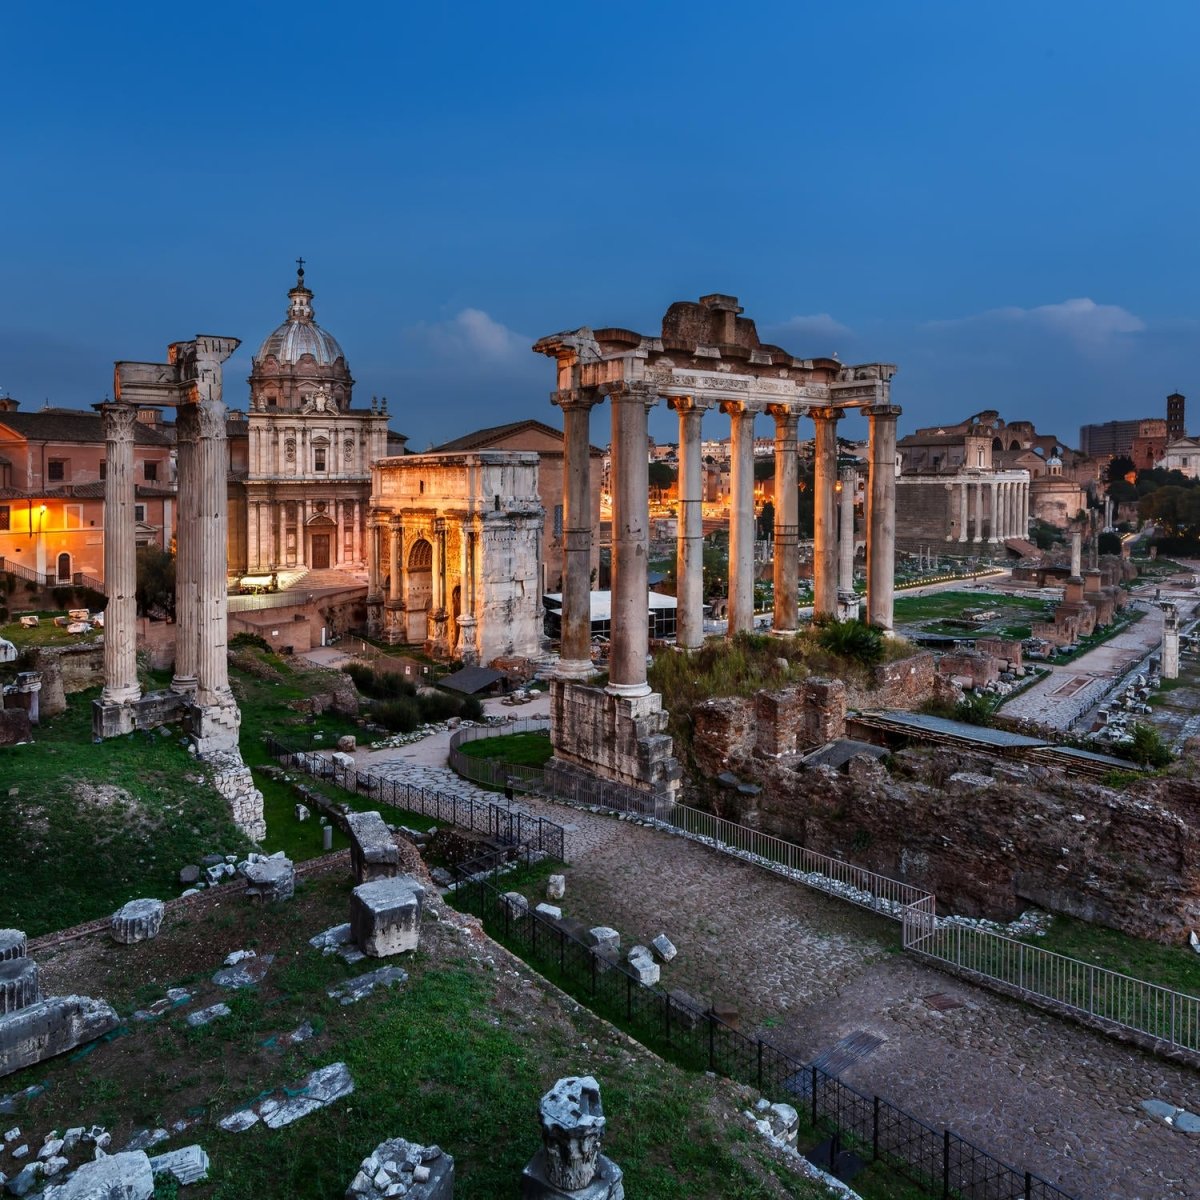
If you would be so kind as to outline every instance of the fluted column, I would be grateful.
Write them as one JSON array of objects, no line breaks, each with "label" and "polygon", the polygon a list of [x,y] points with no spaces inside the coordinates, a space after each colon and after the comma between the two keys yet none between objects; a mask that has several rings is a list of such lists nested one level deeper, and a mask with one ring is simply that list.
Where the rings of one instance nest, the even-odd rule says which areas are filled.
[{"label": "fluted column", "polygon": [[197,574],[200,512],[196,472],[199,432],[199,417],[197,404],[183,404],[178,407],[176,417],[178,515],[176,561],[176,648],[172,690],[189,696],[194,695],[198,684],[198,644],[199,582]]},{"label": "fluted column", "polygon": [[640,696],[650,693],[646,672],[646,657],[648,650],[648,584],[647,575],[649,506],[647,414],[655,396],[647,387],[627,385],[611,394],[612,424],[612,575],[610,677],[607,691],[615,695]]},{"label": "fluted column", "polygon": [[389,602],[397,607],[401,604],[403,593],[403,527],[399,519],[393,519],[390,525],[390,553],[389,557],[390,567],[389,594]]},{"label": "fluted column", "polygon": [[857,472],[852,468],[846,468],[839,473],[838,493],[840,501],[839,562],[838,591],[848,596],[853,596],[855,551],[854,506]]},{"label": "fluted column", "polygon": [[377,603],[382,600],[380,562],[382,556],[380,518],[372,511],[368,516],[368,588],[367,603]]},{"label": "fluted column", "polygon": [[1022,490],[1022,502],[1021,537],[1028,537],[1030,520],[1030,481],[1026,481],[1023,485]]},{"label": "fluted column", "polygon": [[701,470],[701,433],[703,410],[691,397],[672,397],[667,403],[678,414],[679,452],[676,581],[676,644],[680,649],[698,649],[703,643],[703,515]]},{"label": "fluted column", "polygon": [[798,626],[798,459],[797,444],[799,413],[779,404],[769,410],[775,421],[774,467],[774,593],[773,632],[779,635],[793,634]]},{"label": "fluted column", "polygon": [[198,582],[197,624],[197,703],[203,706],[233,705],[233,699],[228,680],[227,655],[227,502],[226,490],[227,458],[225,407],[218,390],[216,397],[202,398],[198,404],[199,434],[197,443],[195,490],[197,497],[199,533],[196,550],[196,575]]},{"label": "fluted column", "polygon": [[990,499],[990,516],[989,529],[987,541],[991,544],[997,543],[998,517],[998,482],[994,477],[989,483]]},{"label": "fluted column", "polygon": [[896,405],[880,404],[865,407],[869,427],[868,448],[870,471],[867,504],[867,618],[869,623],[889,631],[893,626],[895,534],[895,482],[896,426],[901,409]]},{"label": "fluted column", "polygon": [[121,704],[138,700],[141,694],[136,672],[136,543],[134,523],[134,501],[133,450],[136,427],[136,407],[120,402],[101,405],[106,445],[104,536],[105,592],[108,599],[105,612],[103,703]]},{"label": "fluted column", "polygon": [[974,492],[974,527],[972,543],[980,543],[983,539],[983,484],[976,480],[972,485]]},{"label": "fluted column", "polygon": [[959,543],[965,543],[968,539],[969,512],[968,503],[968,483],[964,480],[960,485],[960,533],[958,539]]},{"label": "fluted column", "polygon": [[754,413],[741,401],[722,402],[721,409],[731,417],[731,466],[728,617],[727,636],[732,637],[738,632],[751,630],[753,626],[753,558],[754,536],[753,475],[753,429]]},{"label": "fluted column", "polygon": [[837,409],[826,407],[809,410],[814,422],[814,539],[813,562],[813,617],[834,616],[837,610],[835,481],[837,472],[837,422],[844,415]]},{"label": "fluted column", "polygon": [[571,389],[552,393],[551,401],[562,409],[564,423],[563,556],[562,604],[560,658],[555,673],[561,679],[587,679],[593,672],[591,657],[591,600],[592,509],[590,463],[590,410],[601,398],[591,389]]}]

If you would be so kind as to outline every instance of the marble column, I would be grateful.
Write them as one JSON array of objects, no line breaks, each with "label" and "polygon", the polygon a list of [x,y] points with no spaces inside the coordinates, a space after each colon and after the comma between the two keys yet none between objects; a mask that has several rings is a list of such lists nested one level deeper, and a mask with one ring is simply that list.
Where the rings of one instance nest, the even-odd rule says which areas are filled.
[{"label": "marble column", "polygon": [[650,694],[646,668],[648,645],[648,581],[647,577],[649,501],[647,415],[655,394],[644,386],[627,385],[611,394],[612,424],[612,579],[610,665],[608,691],[612,695],[635,697]]},{"label": "marble column", "polygon": [[960,485],[960,531],[958,539],[959,543],[965,543],[968,539],[969,512],[968,505],[968,483],[964,480]]},{"label": "marble column", "polygon": [[227,653],[227,465],[226,408],[218,393],[198,402],[199,433],[196,458],[196,486],[199,530],[196,567],[198,586],[197,624],[197,705],[218,707],[233,706],[234,701],[228,680]]},{"label": "marble column", "polygon": [[1023,485],[1022,496],[1021,537],[1027,537],[1029,532],[1030,518],[1030,482],[1027,481]]},{"label": "marble column", "polygon": [[198,624],[199,602],[197,570],[197,556],[200,518],[196,472],[199,432],[199,412],[196,404],[180,404],[176,414],[178,517],[176,560],[176,648],[172,690],[188,696],[194,695],[198,684]]},{"label": "marble column", "polygon": [[998,508],[999,482],[994,478],[990,482],[989,488],[990,492],[990,515],[989,534],[987,541],[991,544],[995,544],[998,540],[999,506]]},{"label": "marble column", "polygon": [[381,539],[380,518],[373,511],[368,517],[368,592],[367,601],[377,603],[382,599],[380,563],[381,557]]},{"label": "marble column", "polygon": [[141,694],[136,667],[136,547],[134,514],[135,484],[133,472],[133,451],[136,428],[136,407],[118,402],[101,405],[106,446],[104,536],[105,593],[108,599],[105,611],[104,646],[104,685],[101,700],[102,704],[125,704],[138,700]]},{"label": "marble column", "polygon": [[703,410],[691,397],[673,397],[667,403],[677,412],[679,428],[679,451],[676,586],[677,607],[676,645],[686,650],[698,649],[703,643],[703,535],[701,437]]},{"label": "marble column", "polygon": [[868,419],[868,453],[870,465],[867,505],[867,623],[889,631],[893,628],[895,536],[895,484],[896,428],[900,407],[888,404],[868,405],[864,411]]},{"label": "marble column", "polygon": [[837,474],[837,422],[843,415],[840,410],[828,407],[810,409],[814,423],[814,480],[813,618],[836,616],[837,606],[835,483]]},{"label": "marble column", "polygon": [[854,508],[857,474],[853,468],[846,468],[839,473],[838,492],[840,504],[839,556],[838,591],[848,597],[853,596],[855,552]]},{"label": "marble column", "polygon": [[555,673],[559,679],[588,679],[594,673],[591,661],[591,601],[592,511],[590,461],[590,411],[600,398],[594,390],[570,389],[552,393],[551,401],[562,409],[564,426],[563,499],[563,564],[560,657]]},{"label": "marble column", "polygon": [[974,527],[972,543],[980,543],[983,539],[983,484],[976,480],[972,485],[974,492]]},{"label": "marble column", "polygon": [[791,635],[798,629],[798,450],[797,445],[799,413],[782,405],[769,408],[775,422],[774,466],[774,564],[773,573],[774,593],[773,632],[777,635]]},{"label": "marble column", "polygon": [[725,401],[720,409],[731,417],[731,468],[730,513],[728,614],[727,637],[733,637],[737,632],[753,630],[754,565],[753,440],[754,413],[741,401]]},{"label": "marble column", "polygon": [[403,527],[399,519],[393,518],[390,524],[390,533],[389,562],[390,572],[388,601],[390,605],[397,608],[402,606],[403,588]]}]

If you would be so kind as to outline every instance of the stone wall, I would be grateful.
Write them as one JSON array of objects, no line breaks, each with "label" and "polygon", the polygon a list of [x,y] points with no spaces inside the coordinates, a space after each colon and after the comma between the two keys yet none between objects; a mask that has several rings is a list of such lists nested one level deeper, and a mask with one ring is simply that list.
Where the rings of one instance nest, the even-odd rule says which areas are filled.
[{"label": "stone wall", "polygon": [[[87,645],[37,648],[32,655],[32,668],[42,673],[44,690],[46,688],[48,675],[56,676],[61,682],[61,690],[66,696],[103,685],[103,646],[101,640]],[[44,694],[41,711],[46,712]]]},{"label": "stone wall", "polygon": [[848,684],[847,707],[860,709],[895,708],[909,710],[918,707],[932,696],[936,687],[936,658],[932,652],[922,651],[906,658],[881,664],[873,668],[869,682],[865,687]]},{"label": "stone wall", "polygon": [[763,788],[749,817],[765,831],[935,892],[940,912],[1009,920],[1031,904],[1164,942],[1182,942],[1191,928],[1200,926],[1200,787],[1184,778],[1147,781],[1135,793],[1115,791],[1050,768],[942,750],[903,750],[896,755],[897,773],[864,756],[851,760],[847,775],[825,768],[797,769],[783,761],[749,760],[752,776]]},{"label": "stone wall", "polygon": [[966,681],[963,685],[972,688],[982,688],[997,681],[1000,673],[1001,665],[998,659],[990,655],[966,651],[942,654],[938,665],[940,673],[953,679]]}]

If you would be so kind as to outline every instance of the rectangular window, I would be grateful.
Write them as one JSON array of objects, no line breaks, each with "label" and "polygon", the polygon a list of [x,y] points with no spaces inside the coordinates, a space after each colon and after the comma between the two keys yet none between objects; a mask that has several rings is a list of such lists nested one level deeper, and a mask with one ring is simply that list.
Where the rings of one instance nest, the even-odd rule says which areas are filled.
[{"label": "rectangular window", "polygon": [[9,505],[0,505],[0,531],[6,531],[11,529],[11,509]]},{"label": "rectangular window", "polygon": [[145,504],[134,504],[134,514],[136,522],[145,522],[146,516]]},{"label": "rectangular window", "polygon": [[156,482],[158,478],[158,462],[147,461],[143,464],[144,470],[144,480],[148,482]]},{"label": "rectangular window", "polygon": [[83,506],[80,504],[64,504],[63,509],[63,527],[66,529],[79,529],[83,527]]},{"label": "rectangular window", "polygon": [[314,449],[314,469],[318,472],[325,472],[326,468],[326,449],[318,447]]},{"label": "rectangular window", "polygon": [[67,463],[66,460],[52,459],[47,462],[47,478],[49,482],[61,482],[65,480],[66,476]]},{"label": "rectangular window", "polygon": [[100,481],[105,481],[107,477],[107,464],[106,460],[101,460],[99,467],[99,477]]}]

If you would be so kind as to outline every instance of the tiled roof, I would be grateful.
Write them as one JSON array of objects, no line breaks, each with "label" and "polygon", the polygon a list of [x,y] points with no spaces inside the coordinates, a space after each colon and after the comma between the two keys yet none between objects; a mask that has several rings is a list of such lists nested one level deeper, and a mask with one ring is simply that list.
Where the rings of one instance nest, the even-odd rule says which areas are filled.
[{"label": "tiled roof", "polygon": [[[563,438],[563,431],[536,419],[526,419],[496,426],[483,428],[432,448],[431,453],[460,452],[486,448],[514,434],[530,430],[543,433],[561,442]],[[604,452],[593,445],[590,449],[592,455],[598,455]]]},{"label": "tiled roof", "polygon": [[[103,419],[99,413],[65,409],[51,409],[38,412],[0,412],[0,427],[5,427],[22,437],[34,441],[104,444]],[[174,439],[162,430],[137,421],[135,428],[135,444],[142,446],[170,446]]]}]

